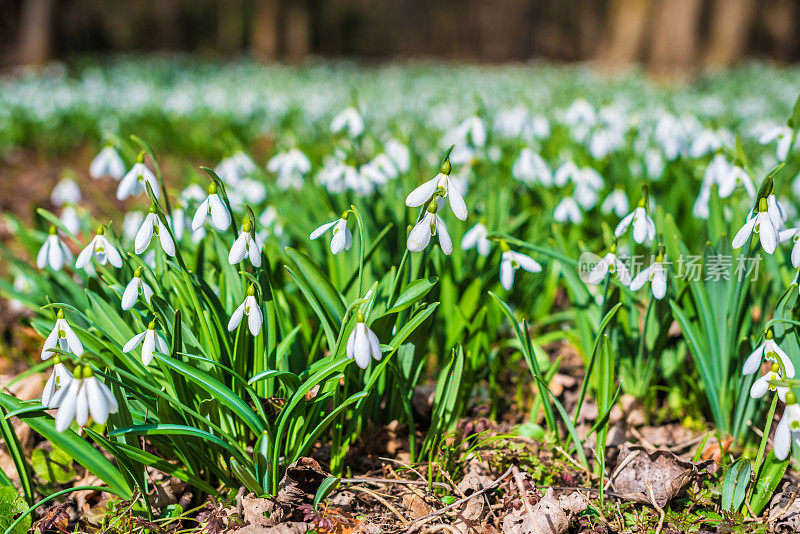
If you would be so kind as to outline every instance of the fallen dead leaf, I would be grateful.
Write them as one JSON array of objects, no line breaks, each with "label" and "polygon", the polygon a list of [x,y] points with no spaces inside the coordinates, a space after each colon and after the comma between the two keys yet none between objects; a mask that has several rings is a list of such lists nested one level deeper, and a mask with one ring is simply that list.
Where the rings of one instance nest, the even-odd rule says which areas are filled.
[{"label": "fallen dead leaf", "polygon": [[318,462],[312,458],[302,457],[287,467],[285,474],[279,484],[277,499],[278,503],[283,507],[295,508],[301,504],[312,501],[320,485],[328,475],[322,470]]},{"label": "fallen dead leaf", "polygon": [[540,501],[532,506],[529,514],[525,506],[515,509],[504,518],[502,524],[502,534],[561,534],[569,528],[570,521],[574,515],[586,509],[589,501],[582,495],[576,491],[556,499],[552,488],[548,488]]},{"label": "fallen dead leaf", "polygon": [[258,497],[254,494],[249,494],[242,497],[242,516],[246,524],[266,527],[275,525],[276,521],[275,513],[276,505],[275,501],[271,499]]},{"label": "fallen dead leaf", "polygon": [[797,484],[787,480],[781,483],[778,490],[770,503],[770,508],[767,522],[772,528],[772,532],[785,534],[800,532],[800,488]]}]

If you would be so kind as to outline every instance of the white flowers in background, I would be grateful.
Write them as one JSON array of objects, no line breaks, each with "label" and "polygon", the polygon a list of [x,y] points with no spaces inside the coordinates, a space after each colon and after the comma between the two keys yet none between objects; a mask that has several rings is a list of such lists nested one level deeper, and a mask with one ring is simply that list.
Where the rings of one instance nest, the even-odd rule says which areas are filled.
[{"label": "white flowers in background", "polygon": [[84,269],[89,266],[93,256],[101,266],[108,263],[117,268],[122,268],[122,257],[115,247],[111,244],[105,236],[105,228],[101,225],[97,230],[95,237],[88,243],[78,256],[75,265],[75,269]]},{"label": "white flowers in background", "polygon": [[365,318],[362,312],[358,311],[356,325],[348,338],[346,349],[346,353],[348,358],[355,361],[358,366],[362,369],[366,369],[370,362],[370,357],[374,358],[377,362],[381,360],[382,354],[379,341],[374,333],[365,323]]},{"label": "white flowers in background", "polygon": [[360,195],[366,195],[371,193],[374,188],[373,184],[368,179],[363,177],[358,170],[347,157],[343,151],[337,150],[333,156],[327,156],[324,161],[324,164],[317,175],[321,184],[331,193],[341,193],[350,190],[356,191]]},{"label": "white flowers in background", "polygon": [[63,351],[79,356],[83,354],[83,347],[78,337],[71,328],[67,322],[63,310],[57,311],[57,318],[53,329],[45,340],[41,354],[41,359],[46,360],[57,354],[50,349],[58,348]]},{"label": "white flowers in background", "polygon": [[[446,157],[437,176],[414,189],[406,198],[406,205],[409,207],[418,207],[423,205],[431,199],[436,194],[446,198],[449,202],[451,209],[458,219],[465,221],[468,214],[467,208],[463,197],[454,184],[450,176],[451,166],[449,159]],[[429,204],[429,215],[431,209]]]},{"label": "white flowers in background", "polygon": [[735,142],[730,131],[724,130],[719,130],[715,131],[710,129],[703,129],[692,141],[688,151],[689,155],[694,158],[699,158],[715,151],[719,150],[725,146],[733,146]]},{"label": "white flowers in background", "polygon": [[254,267],[261,267],[261,246],[259,242],[254,239],[252,225],[249,219],[245,219],[241,231],[231,247],[228,260],[231,265],[239,263],[247,256]]},{"label": "white flowers in background", "polygon": [[88,422],[90,414],[94,421],[100,424],[105,424],[109,414],[117,413],[118,405],[110,389],[97,379],[90,367],[77,366],[73,373],[73,378],[68,387],[66,393],[61,400],[55,420],[55,427],[58,432],[62,432],[68,429],[73,420],[81,427],[85,426]]},{"label": "white flowers in background", "polygon": [[36,264],[39,269],[43,269],[48,265],[54,270],[58,271],[66,264],[72,262],[73,257],[71,252],[65,244],[61,240],[54,225],[49,228],[49,234],[39,251],[37,255]]},{"label": "white flowers in background", "polygon": [[753,350],[744,363],[742,371],[742,375],[749,375],[755,373],[761,366],[762,360],[766,360],[775,363],[780,362],[782,367],[786,372],[786,378],[794,378],[795,374],[795,370],[792,361],[788,356],[773,339],[773,333],[771,329],[765,333],[763,342]]},{"label": "white flowers in background", "polygon": [[342,131],[346,131],[347,135],[352,138],[358,137],[364,130],[364,121],[358,110],[353,107],[349,107],[336,115],[332,120],[330,126],[330,130],[334,133],[338,133]]},{"label": "white flowers in background", "polygon": [[321,236],[330,229],[332,229],[332,237],[330,247],[331,252],[336,255],[348,250],[352,247],[353,241],[352,234],[347,224],[347,220],[349,216],[349,210],[342,214],[341,218],[322,225],[318,227],[310,234],[309,239],[314,240]]},{"label": "white flowers in background", "polygon": [[132,196],[137,196],[146,191],[145,182],[150,184],[150,186],[156,199],[159,198],[160,192],[158,182],[152,171],[148,168],[144,162],[144,155],[143,153],[138,156],[137,161],[129,171],[123,177],[118,186],[116,194],[118,200],[123,200]]},{"label": "white flowers in background", "polygon": [[791,446],[793,441],[797,442],[800,437],[800,406],[795,395],[791,390],[785,393],[785,407],[783,415],[779,423],[776,428],[773,445],[773,451],[777,460],[782,460],[786,459],[791,451]]},{"label": "white flowers in background", "polygon": [[425,215],[415,226],[409,233],[407,240],[407,247],[410,252],[419,252],[426,248],[430,241],[431,237],[438,234],[440,247],[446,255],[450,255],[453,250],[452,241],[445,225],[441,218],[437,213],[440,208],[440,203],[445,201],[436,195],[435,199],[430,201]]},{"label": "white flowers in background", "polygon": [[258,204],[264,201],[266,197],[266,185],[260,181],[248,178],[243,178],[235,185],[228,189],[228,199],[232,207],[235,209],[242,206],[245,202],[253,204]]},{"label": "white flowers in background", "polygon": [[213,225],[220,231],[226,230],[231,225],[231,215],[217,193],[217,183],[211,182],[208,187],[208,195],[201,203],[198,207],[192,220],[191,226],[193,231],[199,230],[205,223],[210,213]]},{"label": "white flowers in background", "polygon": [[553,215],[554,220],[558,222],[564,222],[569,221],[575,224],[581,223],[583,219],[583,215],[581,210],[574,198],[568,196],[563,198],[555,208]]},{"label": "white flowers in background", "polygon": [[663,262],[663,253],[660,251],[654,262],[647,267],[641,270],[633,279],[630,284],[630,290],[637,291],[643,287],[648,282],[650,282],[653,296],[658,300],[663,299],[666,294],[667,284],[667,274]]},{"label": "white flowers in background", "polygon": [[142,254],[148,247],[154,235],[158,236],[162,248],[167,255],[171,256],[175,256],[175,244],[173,241],[168,229],[158,216],[155,205],[151,205],[147,215],[144,219],[141,226],[134,239],[134,250],[136,254]]},{"label": "white flowers in background", "polygon": [[763,145],[777,141],[776,152],[776,156],[779,162],[785,162],[792,143],[793,130],[787,125],[780,125],[769,129],[763,133],[759,139],[759,143]]},{"label": "white flowers in background", "polygon": [[114,179],[119,180],[125,175],[125,165],[121,157],[113,146],[109,145],[102,148],[92,161],[89,168],[89,173],[92,178],[97,179],[107,176]]},{"label": "white flowers in background", "polygon": [[629,205],[626,193],[621,189],[614,189],[606,198],[601,205],[601,212],[607,215],[613,213],[619,217],[622,217],[628,213]]},{"label": "white flowers in background", "polygon": [[251,175],[257,170],[257,166],[247,154],[240,150],[238,150],[228,157],[222,159],[215,169],[215,173],[227,184],[235,185],[242,179]]},{"label": "white flowers in background", "polygon": [[791,259],[792,265],[796,268],[800,268],[800,227],[796,227],[784,230],[779,232],[779,240],[781,244],[791,240],[795,242],[794,243],[791,253]]},{"label": "white flowers in background", "polygon": [[397,139],[393,138],[386,142],[384,149],[386,154],[393,163],[399,174],[405,173],[409,171],[411,161],[409,148]]},{"label": "white flowers in background", "polygon": [[135,335],[124,345],[123,350],[124,354],[130,352],[141,344],[142,346],[141,352],[142,364],[147,367],[152,361],[156,350],[164,354],[169,354],[169,347],[164,339],[160,335],[155,332],[155,321],[151,321],[148,325],[145,331]]},{"label": "white flowers in background", "polygon": [[551,186],[553,182],[553,178],[552,173],[549,167],[542,157],[530,148],[523,148],[512,166],[512,174],[517,180],[530,185],[537,183],[547,187]]},{"label": "white flowers in background", "polygon": [[41,404],[48,409],[55,409],[60,405],[68,390],[70,384],[73,379],[72,375],[61,361],[60,356],[55,356],[53,359],[54,364],[52,373],[46,382],[42,394]]},{"label": "white flowers in background", "polygon": [[244,300],[235,310],[231,316],[228,326],[229,331],[235,330],[241,322],[244,315],[248,316],[248,325],[250,333],[254,336],[258,336],[261,330],[263,322],[263,315],[255,296],[255,287],[252,283],[248,288],[246,296]]},{"label": "white flowers in background", "polygon": [[757,210],[748,214],[748,219],[735,236],[732,242],[732,249],[740,249],[748,240],[753,232],[758,233],[761,245],[766,253],[773,254],[779,243],[779,229],[769,211],[768,203],[766,198],[761,198],[758,202]]},{"label": "white flowers in background", "polygon": [[616,254],[616,245],[612,245],[606,255],[596,263],[589,272],[586,279],[587,282],[595,285],[600,283],[609,273],[616,274],[618,279],[623,285],[627,286],[631,284],[631,276],[625,264]]},{"label": "white flowers in background", "polygon": [[50,197],[51,203],[55,206],[61,206],[65,204],[76,204],[80,201],[82,197],[80,189],[74,181],[68,178],[62,178],[55,186],[52,191]]},{"label": "white flowers in background", "polygon": [[82,224],[80,219],[74,206],[68,205],[63,208],[63,209],[59,217],[59,219],[66,229],[74,235],[80,232]]},{"label": "white flowers in background", "polygon": [[266,167],[268,171],[277,175],[277,179],[276,184],[279,189],[284,190],[291,188],[298,189],[302,187],[305,175],[311,170],[311,164],[308,158],[303,152],[296,148],[291,148],[288,151],[276,154],[268,162]]},{"label": "white flowers in background", "polygon": [[718,188],[719,198],[728,198],[738,186],[742,185],[751,198],[756,197],[756,190],[750,177],[744,169],[728,162],[722,154],[717,154],[708,165],[704,174],[700,192],[693,208],[693,213],[697,218],[707,219],[709,215],[709,203],[712,184],[716,184]]},{"label": "white flowers in background", "polygon": [[152,288],[143,280],[143,268],[139,267],[134,271],[134,276],[128,284],[123,292],[121,303],[122,310],[128,310],[132,309],[140,294],[144,297],[146,301],[149,305],[153,292]]},{"label": "white flowers in background", "polygon": [[567,110],[563,113],[563,121],[569,128],[570,134],[573,140],[582,144],[589,134],[591,129],[597,123],[597,114],[592,106],[584,99],[581,98],[574,101]]},{"label": "white flowers in background", "polygon": [[369,181],[376,186],[381,186],[386,184],[389,180],[397,178],[399,173],[392,160],[385,154],[379,154],[359,169],[361,177]]},{"label": "white flowers in background", "polygon": [[491,241],[486,237],[488,234],[488,230],[483,221],[477,223],[465,233],[462,239],[461,244],[462,249],[467,250],[473,247],[475,247],[479,254],[483,256],[488,256],[491,248]]},{"label": "white flowers in background", "polygon": [[542,269],[541,265],[529,256],[518,252],[512,251],[505,241],[500,241],[500,247],[502,251],[500,270],[500,279],[502,287],[507,290],[511,290],[515,277],[515,271],[520,268],[532,273],[540,272]]},{"label": "white flowers in background", "polygon": [[626,232],[629,226],[633,226],[633,238],[636,243],[642,244],[648,241],[653,241],[655,237],[656,231],[655,225],[645,206],[646,199],[642,198],[637,207],[620,221],[615,230],[615,237],[619,238]]}]

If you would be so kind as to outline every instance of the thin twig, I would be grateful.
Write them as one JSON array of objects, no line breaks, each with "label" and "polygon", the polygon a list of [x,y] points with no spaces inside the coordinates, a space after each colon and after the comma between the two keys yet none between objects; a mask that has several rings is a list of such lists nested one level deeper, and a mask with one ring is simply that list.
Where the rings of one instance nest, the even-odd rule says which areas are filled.
[{"label": "thin twig", "polygon": [[663,524],[665,519],[665,513],[663,509],[657,503],[655,499],[652,484],[647,483],[647,487],[649,491],[649,495],[651,503],[658,512],[660,517],[659,516],[659,521],[656,529],[654,534],[660,534],[663,528]]},{"label": "thin twig", "polygon": [[[415,485],[428,485],[429,483],[424,480],[409,480],[400,478],[396,479],[364,477],[360,477],[356,478],[344,478],[340,480],[341,483],[356,484],[361,483],[376,484],[374,485],[383,484],[392,484]],[[450,486],[442,482],[434,482],[430,485],[439,486],[450,490]]]},{"label": "thin twig", "polygon": [[361,491],[371,496],[381,503],[398,517],[404,526],[408,526],[409,522],[397,511],[398,510],[382,497],[377,494],[369,489],[358,486],[353,486],[348,489],[353,490]]},{"label": "thin twig", "polygon": [[532,508],[529,502],[528,494],[524,486],[524,482],[518,468],[514,465],[512,467],[514,478],[517,488],[526,510],[526,512],[530,519],[532,525],[536,525],[535,519]]},{"label": "thin twig", "polygon": [[638,449],[629,454],[615,469],[612,473],[604,487],[604,490],[611,486],[613,480],[625,466],[626,466],[634,459],[638,456],[641,451],[642,450]]}]

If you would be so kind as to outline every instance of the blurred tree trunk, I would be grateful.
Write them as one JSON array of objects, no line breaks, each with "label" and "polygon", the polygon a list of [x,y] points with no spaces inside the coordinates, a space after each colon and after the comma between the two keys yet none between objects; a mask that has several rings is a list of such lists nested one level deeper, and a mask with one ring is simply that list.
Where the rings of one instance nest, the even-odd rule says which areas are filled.
[{"label": "blurred tree trunk", "polygon": [[296,0],[289,3],[286,10],[285,33],[285,48],[286,54],[292,61],[301,61],[307,57],[310,51],[311,20],[308,7],[305,3]]},{"label": "blurred tree trunk", "polygon": [[798,51],[797,33],[800,32],[800,9],[797,0],[773,0],[763,9],[759,10],[762,15],[763,24],[770,41],[770,56],[785,61],[790,61]]},{"label": "blurred tree trunk", "polygon": [[43,64],[49,59],[51,42],[51,27],[52,13],[54,4],[53,0],[26,0],[22,6],[17,55],[17,61],[22,64]]},{"label": "blurred tree trunk", "polygon": [[751,33],[753,16],[756,6],[756,0],[716,0],[710,19],[710,37],[707,50],[704,59],[704,66],[729,66],[741,58],[747,45]]},{"label": "blurred tree trunk", "polygon": [[641,57],[648,21],[648,14],[651,10],[651,0],[612,0],[609,10],[605,36],[598,58],[604,64],[613,68],[624,66],[638,61]]},{"label": "blurred tree trunk", "polygon": [[700,0],[659,0],[650,19],[651,23],[650,33],[651,39],[648,60],[648,67],[654,75],[668,76],[684,74],[696,67],[698,47],[699,26],[702,4]]},{"label": "blurred tree trunk", "polygon": [[217,29],[217,48],[221,53],[226,54],[235,53],[240,51],[243,44],[244,26],[243,4],[242,0],[218,0]]},{"label": "blurred tree trunk", "polygon": [[180,16],[180,0],[158,0],[155,4],[154,17],[155,15],[155,26],[157,29],[157,34],[158,48],[166,50],[174,50],[179,49],[182,43],[182,26]]},{"label": "blurred tree trunk", "polygon": [[255,5],[255,11],[253,19],[252,44],[252,51],[255,56],[262,60],[273,60],[277,58],[279,50],[280,36],[280,0],[256,0]]}]

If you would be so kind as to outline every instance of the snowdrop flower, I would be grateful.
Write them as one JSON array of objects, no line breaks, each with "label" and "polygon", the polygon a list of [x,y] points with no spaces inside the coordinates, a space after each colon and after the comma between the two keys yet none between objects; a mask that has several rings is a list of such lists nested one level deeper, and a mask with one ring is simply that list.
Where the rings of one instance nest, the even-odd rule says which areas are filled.
[{"label": "snowdrop flower", "polygon": [[78,256],[75,265],[75,269],[84,269],[89,266],[93,256],[101,266],[108,263],[117,268],[122,268],[122,257],[115,247],[108,241],[104,234],[105,228],[101,225],[97,230],[95,237],[91,240]]},{"label": "snowdrop flower", "polygon": [[164,354],[169,354],[170,349],[166,342],[155,331],[155,321],[151,321],[145,331],[135,335],[124,345],[123,350],[124,354],[130,352],[141,344],[142,346],[141,352],[142,364],[147,367],[152,361],[156,350]]},{"label": "snowdrop flower", "polygon": [[581,143],[585,140],[589,133],[591,128],[597,121],[597,115],[594,109],[586,100],[581,98],[573,102],[571,106],[565,111],[563,119],[565,124],[569,126],[570,133],[572,137],[576,142]]},{"label": "snowdrop flower", "polygon": [[767,204],[767,199],[761,198],[758,202],[758,209],[754,214],[751,210],[748,219],[735,236],[732,242],[732,249],[738,249],[743,247],[754,231],[759,234],[759,238],[764,251],[769,254],[773,254],[779,243],[779,230],[769,212]]},{"label": "snowdrop flower", "polygon": [[626,286],[631,285],[631,279],[630,274],[625,264],[616,254],[616,246],[612,245],[606,255],[596,263],[587,275],[587,282],[594,285],[598,284],[610,273],[616,273],[617,277],[622,284]]},{"label": "snowdrop flower", "polygon": [[603,202],[601,206],[601,210],[604,214],[608,215],[612,213],[616,214],[618,217],[622,217],[628,213],[629,206],[626,193],[620,189],[616,189],[610,193]]},{"label": "snowdrop flower", "polygon": [[54,409],[59,407],[68,390],[73,377],[66,367],[61,362],[60,356],[55,356],[53,359],[54,364],[52,373],[46,382],[42,394],[41,404],[49,409]]},{"label": "snowdrop flower", "polygon": [[491,248],[491,241],[487,239],[488,230],[484,223],[485,222],[478,222],[464,234],[461,243],[462,249],[467,250],[473,247],[475,247],[479,254],[483,256],[488,256]]},{"label": "snowdrop flower", "polygon": [[208,195],[198,207],[192,220],[191,227],[194,232],[203,227],[210,213],[213,225],[220,231],[226,230],[231,225],[231,216],[228,210],[218,195],[216,183],[211,182],[208,187]]},{"label": "snowdrop flower", "polygon": [[635,209],[620,221],[615,230],[615,237],[619,238],[626,232],[629,226],[633,225],[633,237],[635,242],[641,244],[647,241],[652,241],[655,237],[656,231],[654,222],[647,212],[645,206],[646,200],[643,198]]},{"label": "snowdrop flower", "polygon": [[451,166],[449,159],[446,157],[441,166],[439,174],[437,176],[414,189],[406,198],[406,205],[409,207],[416,207],[424,205],[427,202],[438,192],[439,195],[448,199],[451,209],[458,219],[465,221],[468,214],[467,208],[462,195],[454,184],[450,176]]},{"label": "snowdrop flower", "polygon": [[133,242],[146,216],[141,211],[129,211],[124,216],[122,224],[122,231],[123,235],[127,241]]},{"label": "snowdrop flower", "polygon": [[337,255],[344,251],[350,250],[352,246],[353,242],[352,234],[347,224],[347,220],[349,216],[349,212],[345,211],[339,219],[322,225],[317,228],[310,234],[309,239],[314,240],[318,238],[332,228],[332,237],[330,247],[332,253]]},{"label": "snowdrop flower", "polygon": [[630,284],[631,291],[637,291],[643,287],[647,282],[650,282],[653,296],[658,300],[663,299],[666,294],[667,284],[667,275],[663,263],[663,254],[660,251],[654,262],[646,268],[641,270],[633,279]]},{"label": "snowdrop flower", "polygon": [[79,356],[83,354],[83,347],[78,337],[71,328],[67,322],[63,310],[57,311],[57,318],[53,329],[46,339],[43,346],[41,354],[41,359],[46,360],[57,354],[51,350],[56,348]]},{"label": "snowdrop flower", "polygon": [[311,169],[311,164],[308,158],[303,152],[296,148],[292,148],[286,152],[276,154],[269,161],[266,168],[270,172],[277,174],[277,179],[276,184],[279,189],[284,190],[291,188],[298,189],[302,187],[304,177]]},{"label": "snowdrop flower", "polygon": [[55,206],[61,206],[65,204],[76,204],[80,201],[82,197],[80,189],[74,181],[68,178],[62,178],[53,189],[50,196],[51,203]]},{"label": "snowdrop flower", "polygon": [[158,200],[160,193],[158,182],[154,174],[144,163],[144,155],[143,153],[138,156],[137,161],[129,171],[125,175],[120,182],[116,194],[118,200],[123,200],[132,196],[137,196],[146,190],[144,183],[149,183],[155,197]]},{"label": "snowdrop flower", "polygon": [[347,342],[346,353],[348,358],[355,361],[358,366],[362,369],[366,369],[370,362],[370,357],[374,358],[377,362],[381,360],[382,354],[379,341],[374,333],[365,323],[365,317],[360,311],[357,316],[357,323],[350,335]]},{"label": "snowdrop flower", "polygon": [[770,369],[755,381],[752,386],[750,392],[750,396],[754,399],[761,398],[765,395],[767,391],[775,391],[778,395],[780,399],[785,401],[786,395],[788,388],[773,385],[771,382],[783,380],[782,372],[780,364],[776,362],[771,365]]},{"label": "snowdrop flower", "polygon": [[338,133],[341,131],[346,130],[348,136],[352,138],[358,137],[364,130],[364,120],[358,111],[353,107],[348,107],[333,118],[329,128],[334,133]]},{"label": "snowdrop flower", "polygon": [[229,201],[233,207],[238,207],[246,202],[256,204],[263,202],[266,197],[266,187],[262,182],[248,178],[244,178],[237,183],[229,194]]},{"label": "snowdrop flower", "polygon": [[728,137],[722,132],[716,132],[709,129],[704,129],[692,142],[688,151],[689,155],[694,158],[699,158],[722,148],[724,143],[729,139],[723,139],[723,137]]},{"label": "snowdrop flower", "polygon": [[255,287],[251,284],[248,288],[247,295],[242,303],[236,309],[231,316],[228,326],[229,331],[235,330],[239,325],[244,315],[248,315],[248,325],[250,333],[254,336],[258,336],[261,330],[263,322],[263,316],[259,305],[255,297]]},{"label": "snowdrop flower", "polygon": [[386,142],[384,149],[386,154],[390,158],[398,172],[400,174],[408,172],[410,168],[410,152],[408,147],[396,139],[393,138]]},{"label": "snowdrop flower", "polygon": [[66,264],[72,262],[73,257],[71,252],[59,237],[55,226],[51,226],[49,230],[49,234],[39,251],[37,255],[36,264],[39,269],[43,269],[49,265],[53,270],[58,271]]},{"label": "snowdrop flower", "polygon": [[757,347],[752,352],[747,358],[744,363],[742,371],[742,375],[749,375],[755,373],[760,367],[763,359],[779,364],[785,371],[785,378],[794,378],[795,374],[795,370],[792,361],[788,356],[773,339],[773,333],[771,329],[766,332],[764,341]]},{"label": "snowdrop flower", "polygon": [[121,157],[113,146],[107,145],[102,149],[92,161],[90,165],[89,172],[92,178],[97,179],[106,176],[119,180],[125,175],[125,166]]},{"label": "snowdrop flower", "polygon": [[786,212],[774,193],[770,193],[766,198],[767,204],[767,211],[776,228],[780,230],[787,219],[787,214]]},{"label": "snowdrop flower", "polygon": [[796,227],[784,230],[779,232],[779,241],[783,243],[793,239],[794,245],[792,249],[791,256],[792,265],[796,268],[800,268],[800,227]]},{"label": "snowdrop flower", "polygon": [[156,206],[152,204],[140,228],[135,237],[134,244],[134,250],[136,254],[142,254],[148,247],[154,235],[158,236],[162,248],[167,255],[171,256],[175,256],[175,244],[173,241],[168,229],[161,220],[156,212]]},{"label": "snowdrop flower", "polygon": [[61,402],[56,415],[55,424],[57,432],[62,432],[68,429],[73,420],[81,427],[87,425],[90,415],[97,423],[105,424],[109,414],[117,412],[118,406],[110,389],[95,378],[92,368],[77,366],[73,373],[73,377]]},{"label": "snowdrop flower", "polygon": [[520,267],[529,272],[534,273],[540,272],[542,269],[541,265],[529,256],[518,252],[512,251],[505,241],[500,241],[500,247],[502,251],[500,270],[500,279],[502,287],[508,291],[510,291],[513,285],[515,276],[515,271]]},{"label": "snowdrop flower", "polygon": [[143,268],[139,267],[134,271],[134,276],[128,284],[123,292],[121,303],[121,308],[126,311],[132,309],[139,295],[142,295],[147,303],[149,304],[154,291],[151,288],[143,279]]},{"label": "snowdrop flower", "polygon": [[541,156],[529,148],[523,148],[512,166],[512,174],[517,180],[527,184],[533,184],[537,182],[547,187],[551,186],[553,182],[553,177],[550,169],[547,164]]},{"label": "snowdrop flower", "polygon": [[191,222],[188,218],[182,205],[179,205],[174,208],[170,217],[171,225],[175,238],[175,240],[180,241],[184,234],[187,227],[191,225]]},{"label": "snowdrop flower", "polygon": [[440,247],[446,255],[450,255],[453,250],[452,242],[446,227],[444,223],[438,215],[439,205],[439,196],[429,202],[425,216],[421,219],[409,233],[407,240],[407,247],[410,252],[419,252],[426,248],[430,241],[431,237],[438,234]]},{"label": "snowdrop flower", "polygon": [[241,231],[231,247],[229,254],[229,262],[232,266],[242,261],[245,257],[249,257],[251,264],[257,268],[261,266],[261,245],[253,236],[253,229],[250,222],[247,218],[243,224]]},{"label": "snowdrop flower", "polygon": [[776,126],[766,131],[759,139],[759,143],[763,145],[777,140],[776,155],[779,162],[785,162],[792,143],[793,130],[787,125],[783,125],[781,126]]},{"label": "snowdrop flower", "polygon": [[574,224],[578,224],[582,222],[583,216],[580,208],[574,198],[570,197],[564,197],[555,208],[553,216],[554,220],[558,222],[564,222],[569,221]]},{"label": "snowdrop flower", "polygon": [[777,459],[782,460],[788,457],[791,450],[792,441],[798,442],[800,435],[800,406],[795,395],[792,391],[788,391],[785,396],[785,407],[783,415],[775,431],[773,446],[773,451]]},{"label": "snowdrop flower", "polygon": [[81,228],[81,221],[74,206],[69,205],[64,207],[59,218],[59,219],[66,229],[74,235],[80,232]]},{"label": "snowdrop flower", "polygon": [[221,160],[215,169],[215,172],[225,183],[233,185],[238,183],[242,179],[250,175],[255,172],[257,168],[255,164],[247,154],[240,150],[228,157]]},{"label": "snowdrop flower", "polygon": [[553,181],[556,186],[562,187],[570,181],[577,184],[581,181],[580,179],[581,171],[573,161],[567,161],[556,170],[553,176]]}]

